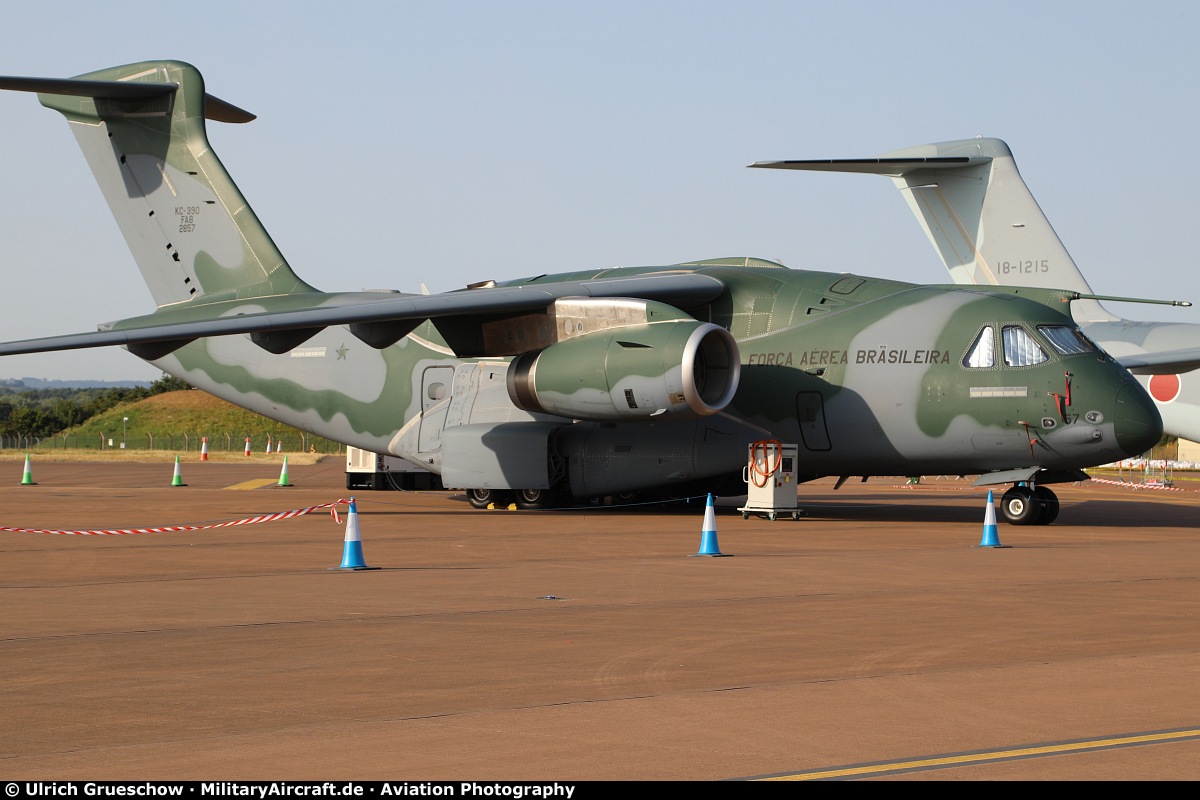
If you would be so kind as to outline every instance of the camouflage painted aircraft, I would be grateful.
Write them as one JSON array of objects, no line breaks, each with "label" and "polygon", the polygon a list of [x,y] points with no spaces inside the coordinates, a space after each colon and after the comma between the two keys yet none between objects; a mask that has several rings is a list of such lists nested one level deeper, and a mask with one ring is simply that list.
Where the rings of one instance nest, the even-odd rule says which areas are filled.
[{"label": "camouflage painted aircraft", "polygon": [[846,274],[790,270],[768,260],[735,258],[533,276],[501,283],[489,280],[442,294],[320,292],[295,275],[208,144],[204,120],[247,122],[253,115],[207,95],[201,75],[192,65],[166,60],[118,67],[67,79],[0,77],[0,88],[37,92],[42,104],[66,116],[134,255],[158,310],[88,332],[0,345],[0,355],[118,345],[186,382],[255,412],[364,450],[402,457],[441,475],[444,486],[464,489],[477,508],[513,499],[523,508],[633,492],[681,497],[694,491],[744,495],[748,454],[763,441],[798,443],[799,479],[937,474],[980,475],[980,485],[1013,484],[1001,506],[1011,522],[1050,523],[1060,507],[1048,484],[1087,478],[1083,468],[1143,453],[1161,437],[1161,420],[1143,387],[1085,336],[1064,311],[1075,292],[918,285]]},{"label": "camouflage painted aircraft", "polygon": [[[752,166],[881,174],[890,177],[900,190],[956,284],[1058,288],[1089,295],[1093,292],[1021,177],[1008,145],[999,139],[977,138],[929,144],[890,152],[876,158],[761,163]],[[1133,301],[1129,298],[1100,297],[1073,302],[1071,312],[1086,334],[1138,377],[1154,399],[1162,417],[1166,434],[1200,442],[1200,348],[1200,323],[1136,322],[1114,315],[1101,305],[1100,300]],[[1189,302],[1171,301],[1165,304],[1188,306]]]}]

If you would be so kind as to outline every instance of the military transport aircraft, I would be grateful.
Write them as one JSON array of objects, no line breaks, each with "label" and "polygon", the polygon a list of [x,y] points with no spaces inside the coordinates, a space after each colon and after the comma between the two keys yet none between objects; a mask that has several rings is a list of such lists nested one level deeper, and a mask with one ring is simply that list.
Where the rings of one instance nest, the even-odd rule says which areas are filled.
[{"label": "military transport aircraft", "polygon": [[201,73],[182,61],[153,61],[108,69],[68,79],[2,77],[0,88],[37,92],[42,104],[66,116],[134,255],[158,310],[87,332],[0,345],[0,355],[117,345],[201,389],[271,418],[365,450],[399,456],[439,474],[446,487],[462,488],[476,507],[511,498],[525,508],[614,494],[744,493],[748,455],[760,441],[797,442],[800,479],[970,473],[987,485],[1011,484],[1001,508],[1012,523],[1050,523],[1060,508],[1048,484],[1087,478],[1082,468],[1140,454],[1160,439],[1162,422],[1144,388],[1081,332],[1065,310],[1078,291],[925,286],[848,274],[790,270],[770,261],[741,257],[483,281],[443,294],[320,292],[295,275],[209,146],[204,119],[245,123],[254,116],[206,94]]},{"label": "military transport aircraft", "polygon": [[[982,137],[905,148],[873,158],[755,163],[750,166],[881,174],[890,177],[900,190],[956,284],[1058,288],[1089,295],[1093,292],[1021,177],[1009,147],[1003,140]],[[1071,313],[1087,335],[1143,381],[1162,415],[1165,433],[1200,442],[1200,372],[1200,323],[1136,322],[1114,315],[1101,305],[1100,300],[1133,301],[1129,298],[1100,297],[1072,302]],[[1181,301],[1168,301],[1170,305],[1191,305]]]}]

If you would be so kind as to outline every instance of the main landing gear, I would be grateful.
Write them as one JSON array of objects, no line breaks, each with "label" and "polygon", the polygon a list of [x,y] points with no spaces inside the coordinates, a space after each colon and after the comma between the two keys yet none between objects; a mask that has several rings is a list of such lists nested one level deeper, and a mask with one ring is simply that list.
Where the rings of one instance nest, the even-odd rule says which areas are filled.
[{"label": "main landing gear", "polygon": [[1016,525],[1046,525],[1052,523],[1058,516],[1060,505],[1057,496],[1049,489],[1043,486],[1032,486],[1025,484],[1019,484],[1007,490],[1001,499],[1001,512],[1008,523]]},{"label": "main landing gear", "polygon": [[498,508],[502,508],[513,502],[513,492],[506,490],[499,490],[484,488],[466,489],[466,496],[470,505],[477,509],[485,509],[492,505]]},{"label": "main landing gear", "polygon": [[547,489],[502,490],[483,488],[466,489],[466,496],[470,505],[477,509],[485,509],[489,507],[504,508],[515,502],[518,508],[525,509],[544,509],[556,507],[558,500],[557,492]]}]

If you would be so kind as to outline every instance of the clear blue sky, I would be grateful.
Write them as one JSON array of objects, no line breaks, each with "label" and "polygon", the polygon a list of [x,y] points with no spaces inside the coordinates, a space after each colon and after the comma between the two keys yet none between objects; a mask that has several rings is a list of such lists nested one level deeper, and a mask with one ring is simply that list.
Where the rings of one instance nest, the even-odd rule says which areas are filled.
[{"label": "clear blue sky", "polygon": [[[1006,139],[1029,186],[1097,293],[1200,301],[1200,273],[1189,238],[1200,214],[1200,160],[1195,157],[1200,49],[1200,4],[1193,2],[811,2],[495,1],[280,3],[219,0],[201,3],[67,2],[8,7],[0,33],[0,74],[62,77],[158,57],[189,61],[204,73],[208,92],[259,115],[248,125],[209,124],[211,143],[296,272],[322,290],[447,290],[488,278],[743,255],[781,260],[785,265],[941,284],[950,280],[897,191],[884,178],[745,169],[757,160],[872,156],[905,146],[982,135]],[[4,277],[0,341],[78,332],[106,321],[152,311],[150,297],[65,122],[27,93],[1,92],[0,108],[0,269]],[[0,358],[0,377],[155,379],[160,373],[121,349]],[[1119,304],[1109,308],[1134,319],[1200,322],[1200,310]]]}]

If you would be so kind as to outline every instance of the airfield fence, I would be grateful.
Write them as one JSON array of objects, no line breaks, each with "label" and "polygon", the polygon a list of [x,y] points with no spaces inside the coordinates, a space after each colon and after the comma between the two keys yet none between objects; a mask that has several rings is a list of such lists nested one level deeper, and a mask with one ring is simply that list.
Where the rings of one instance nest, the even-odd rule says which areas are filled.
[{"label": "airfield fence", "polygon": [[[114,434],[61,434],[49,436],[7,435],[0,436],[0,450],[8,449],[135,450],[149,451],[160,450],[179,452],[200,452],[206,436],[209,452],[244,452],[248,434],[227,432],[213,434],[179,433],[175,432],[153,433],[140,432],[136,435],[127,435],[123,449],[120,430]],[[282,452],[313,452],[327,455],[344,453],[344,445],[318,436],[301,433],[277,436],[249,435],[251,453]]]}]

